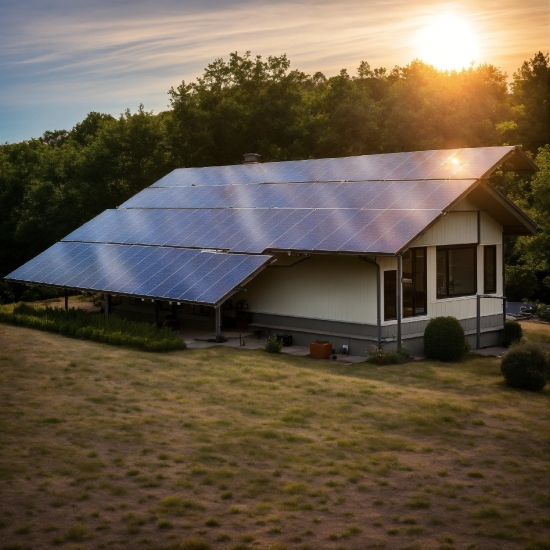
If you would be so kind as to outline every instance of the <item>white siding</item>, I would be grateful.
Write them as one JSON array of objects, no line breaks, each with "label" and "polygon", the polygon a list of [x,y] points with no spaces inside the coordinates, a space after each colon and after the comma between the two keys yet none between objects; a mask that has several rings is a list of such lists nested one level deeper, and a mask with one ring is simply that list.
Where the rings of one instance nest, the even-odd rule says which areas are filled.
[{"label": "white siding", "polygon": [[[436,245],[471,244],[478,242],[478,221],[477,206],[465,198],[453,208],[454,212],[444,217],[423,235],[413,246],[427,246],[428,315],[430,318],[438,316],[453,316],[459,319],[471,318],[476,316],[476,297],[468,297],[453,298],[437,300],[436,295]],[[503,295],[502,236],[503,228],[485,212],[480,212],[479,236],[481,245],[496,245],[497,267],[497,295]],[[481,299],[481,316],[502,313],[502,301],[495,299]],[[477,283],[478,293],[484,293],[484,255],[483,246],[478,246],[477,253]]]},{"label": "white siding", "polygon": [[477,212],[455,212],[448,214],[442,218],[432,227],[425,232],[413,245],[417,246],[443,245],[460,244],[477,243],[478,237]]},{"label": "white siding", "polygon": [[240,293],[235,299],[243,298],[248,300],[250,311],[348,322],[376,324],[376,269],[373,265],[361,260],[356,256],[312,255],[310,258],[291,267],[268,267],[246,286],[247,292]]},{"label": "white siding", "polygon": [[485,212],[481,212],[480,229],[480,243],[485,244],[501,244],[502,242],[503,227],[495,220],[491,216]]}]

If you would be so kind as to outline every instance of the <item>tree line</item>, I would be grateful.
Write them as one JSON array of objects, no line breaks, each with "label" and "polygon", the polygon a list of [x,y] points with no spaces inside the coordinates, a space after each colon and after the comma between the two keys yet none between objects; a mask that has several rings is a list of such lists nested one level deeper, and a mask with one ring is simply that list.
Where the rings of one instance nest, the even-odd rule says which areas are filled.
[{"label": "tree line", "polygon": [[[227,60],[218,59],[207,66],[200,78],[169,90],[170,109],[155,115],[140,105],[136,113],[127,110],[117,118],[94,111],[70,130],[47,131],[39,138],[0,146],[0,276],[4,276],[104,210],[114,207],[175,168],[241,163],[243,152],[261,153],[263,162],[433,149],[518,144],[539,163],[541,171],[531,178],[500,174],[494,177],[494,183],[529,213],[542,227],[535,239],[509,239],[506,248],[510,282],[521,286],[530,281],[531,295],[520,296],[550,301],[550,175],[550,67],[548,54],[538,53],[515,72],[510,86],[503,71],[489,64],[456,71],[440,71],[416,59],[405,67],[373,68],[363,61],[353,76],[344,69],[330,78],[319,72],[311,75],[292,69],[286,55],[264,58],[247,54],[232,53]],[[0,282],[0,302],[20,298],[23,288]]]}]

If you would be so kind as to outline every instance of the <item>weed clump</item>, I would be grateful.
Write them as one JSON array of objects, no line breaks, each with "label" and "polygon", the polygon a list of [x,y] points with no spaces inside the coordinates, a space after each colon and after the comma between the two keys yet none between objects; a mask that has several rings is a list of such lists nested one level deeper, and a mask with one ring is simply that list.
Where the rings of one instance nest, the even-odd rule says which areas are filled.
[{"label": "weed clump", "polygon": [[515,343],[520,342],[523,336],[523,331],[521,325],[517,321],[513,320],[507,320],[504,326],[503,343],[504,347],[510,347],[511,344]]},{"label": "weed clump", "polygon": [[465,338],[464,329],[457,319],[449,316],[432,318],[426,327],[424,334],[424,351],[426,358],[435,360],[446,361],[459,361],[468,350],[469,352],[469,346]]},{"label": "weed clump", "polygon": [[130,321],[113,316],[106,319],[102,316],[90,314],[84,311],[73,308],[67,310],[49,307],[41,308],[21,303],[15,306],[11,312],[8,306],[0,306],[0,322],[57,333],[70,337],[135,348],[145,351],[159,352],[185,349],[185,344],[179,336],[168,328],[157,329],[152,325]]},{"label": "weed clump", "polygon": [[269,353],[280,353],[283,346],[283,342],[275,336],[271,336],[266,340],[265,347],[265,351]]},{"label": "weed clump", "polygon": [[368,357],[367,362],[374,364],[384,365],[387,364],[403,364],[410,360],[410,351],[402,344],[401,349],[389,350],[385,350],[382,343],[378,346],[373,346],[368,351]]},{"label": "weed clump", "polygon": [[531,391],[539,391],[543,389],[546,384],[548,376],[548,362],[543,352],[537,347],[531,344],[521,344],[512,348],[502,360],[501,365],[501,370],[508,385],[515,388],[524,389]]}]

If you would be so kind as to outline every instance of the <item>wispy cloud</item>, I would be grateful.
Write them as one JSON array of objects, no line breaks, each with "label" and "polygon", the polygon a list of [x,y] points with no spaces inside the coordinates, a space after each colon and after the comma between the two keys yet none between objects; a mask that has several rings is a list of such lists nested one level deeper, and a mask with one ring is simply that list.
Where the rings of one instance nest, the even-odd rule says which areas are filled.
[{"label": "wispy cloud", "polygon": [[510,0],[490,0],[481,6],[474,0],[445,5],[431,0],[412,3],[403,0],[289,1],[279,2],[221,1],[204,3],[189,0],[184,4],[175,0],[106,2],[102,0],[92,3],[79,0],[51,0],[45,3],[32,0],[0,9],[0,112],[40,106],[78,105],[80,110],[105,109],[115,114],[127,106],[136,106],[141,101],[157,111],[167,107],[167,89],[183,80],[191,80],[200,75],[206,64],[233,51],[267,55],[287,54],[295,67],[308,72],[322,71],[331,76],[344,67],[353,72],[362,59],[375,66],[405,65],[418,55],[414,48],[414,36],[437,11],[451,7],[468,17],[479,33],[482,52],[478,61],[492,63],[511,73],[539,49],[548,49],[548,0],[532,0],[519,4]]}]

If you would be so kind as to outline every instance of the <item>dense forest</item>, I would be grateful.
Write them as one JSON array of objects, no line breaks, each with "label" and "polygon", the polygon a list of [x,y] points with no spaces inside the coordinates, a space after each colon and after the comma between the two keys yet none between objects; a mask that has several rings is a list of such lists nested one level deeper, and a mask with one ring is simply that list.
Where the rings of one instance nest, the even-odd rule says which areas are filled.
[{"label": "dense forest", "polygon": [[[507,268],[507,295],[513,299],[531,298],[550,303],[550,67],[548,54],[538,53],[515,72],[510,85],[504,72],[489,64],[457,71],[441,71],[419,61],[389,71],[361,62],[354,76],[344,70],[329,79],[320,72],[310,75],[292,69],[286,56],[262,58],[232,53],[227,61],[219,59],[208,65],[200,79],[168,90],[171,109],[156,115],[140,106],[137,112],[126,111],[119,117],[93,112],[70,130],[46,131],[41,138],[0,146],[0,276],[4,276],[107,208],[112,208],[177,167],[240,164],[244,152],[260,153],[264,162],[446,148],[520,144],[542,169],[530,178],[497,173],[492,182],[531,215],[541,228],[535,238],[510,238],[506,244]],[[25,288],[0,281],[0,302],[20,299]]]}]

